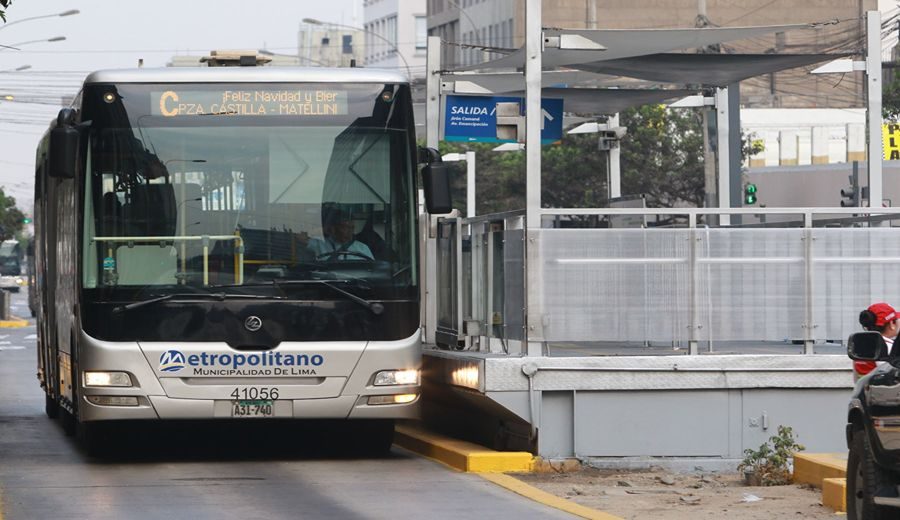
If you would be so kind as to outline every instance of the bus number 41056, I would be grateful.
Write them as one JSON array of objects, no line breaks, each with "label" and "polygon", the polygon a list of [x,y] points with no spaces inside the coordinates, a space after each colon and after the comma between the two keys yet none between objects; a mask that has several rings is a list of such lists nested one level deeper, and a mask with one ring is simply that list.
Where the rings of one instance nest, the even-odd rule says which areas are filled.
[{"label": "bus number 41056", "polygon": [[230,396],[236,400],[275,400],[279,398],[279,389],[276,387],[244,387],[240,388],[235,388]]}]

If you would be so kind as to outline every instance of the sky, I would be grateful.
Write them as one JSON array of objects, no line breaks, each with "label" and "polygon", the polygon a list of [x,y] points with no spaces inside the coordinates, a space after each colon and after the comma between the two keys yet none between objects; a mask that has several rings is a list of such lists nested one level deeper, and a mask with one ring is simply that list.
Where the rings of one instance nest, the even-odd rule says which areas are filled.
[{"label": "sky", "polygon": [[[362,0],[262,0],[243,2],[231,0],[156,0],[149,2],[130,0],[111,1],[107,0],[14,0],[7,11],[7,24],[0,23],[0,45],[17,48],[0,48],[0,184],[6,193],[15,197],[19,207],[28,212],[32,206],[35,150],[40,137],[60,108],[59,99],[76,94],[86,75],[93,70],[136,67],[140,58],[146,67],[161,67],[175,55],[201,55],[215,49],[265,49],[281,53],[296,53],[298,27],[304,17],[358,26],[362,23]],[[56,14],[76,8],[80,14],[63,17],[55,16],[30,20],[25,18]],[[45,41],[63,35],[65,41]],[[14,95],[14,101],[3,100],[5,95]],[[12,70],[26,65],[31,68],[21,71]]]}]

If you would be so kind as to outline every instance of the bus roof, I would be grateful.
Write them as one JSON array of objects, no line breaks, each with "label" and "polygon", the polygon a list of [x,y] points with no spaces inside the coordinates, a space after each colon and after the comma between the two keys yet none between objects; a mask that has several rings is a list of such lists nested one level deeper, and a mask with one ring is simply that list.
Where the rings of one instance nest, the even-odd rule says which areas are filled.
[{"label": "bus roof", "polygon": [[341,83],[409,83],[406,75],[396,71],[380,69],[358,68],[290,67],[181,67],[104,70],[93,72],[85,79],[84,85],[112,83],[250,83],[304,83],[308,82]]}]

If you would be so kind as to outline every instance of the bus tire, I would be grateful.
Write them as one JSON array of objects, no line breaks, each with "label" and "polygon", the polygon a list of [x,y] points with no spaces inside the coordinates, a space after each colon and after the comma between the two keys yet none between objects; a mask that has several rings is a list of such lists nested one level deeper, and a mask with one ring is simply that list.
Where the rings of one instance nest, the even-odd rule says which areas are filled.
[{"label": "bus tire", "polygon": [[108,454],[111,450],[111,439],[109,435],[109,425],[101,422],[86,422],[78,420],[75,425],[75,437],[78,444],[89,456],[96,457],[100,457]]},{"label": "bus tire", "polygon": [[393,443],[394,435],[394,420],[373,420],[367,421],[366,427],[362,428],[363,434],[360,447],[363,448],[363,455],[377,457],[381,457],[385,456],[389,453]]},{"label": "bus tire", "polygon": [[48,418],[54,419],[58,418],[60,409],[58,401],[50,396],[50,395],[45,393],[45,412]]},{"label": "bus tire", "polygon": [[58,416],[63,430],[66,435],[70,437],[75,435],[76,431],[76,420],[74,415],[66,409],[60,408]]}]

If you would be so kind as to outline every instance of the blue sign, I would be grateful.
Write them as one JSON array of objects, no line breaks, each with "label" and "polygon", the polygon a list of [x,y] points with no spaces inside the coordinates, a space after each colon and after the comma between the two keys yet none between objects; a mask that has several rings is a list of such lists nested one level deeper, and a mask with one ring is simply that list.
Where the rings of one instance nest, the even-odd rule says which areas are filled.
[{"label": "blue sign", "polygon": [[[520,116],[525,117],[525,98],[502,96],[470,96],[448,95],[446,99],[444,127],[444,140],[449,141],[482,142],[515,142],[515,139],[501,139],[497,137],[497,104],[507,102],[518,103],[520,108]],[[543,144],[553,143],[562,139],[563,99],[541,99],[542,119],[541,140]]]}]

